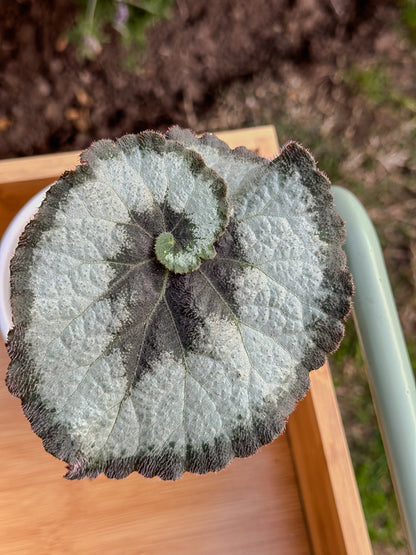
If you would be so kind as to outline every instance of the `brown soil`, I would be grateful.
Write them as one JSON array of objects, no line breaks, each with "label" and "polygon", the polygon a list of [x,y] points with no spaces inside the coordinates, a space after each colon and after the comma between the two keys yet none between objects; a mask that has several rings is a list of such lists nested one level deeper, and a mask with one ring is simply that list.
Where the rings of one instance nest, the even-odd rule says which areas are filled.
[{"label": "brown soil", "polygon": [[[283,1],[255,0],[178,0],[170,20],[161,22],[149,33],[148,46],[145,57],[133,73],[125,70],[125,53],[118,43],[116,33],[110,34],[110,41],[94,62],[80,61],[73,45],[67,43],[65,37],[76,16],[76,2],[68,0],[57,0],[52,4],[46,0],[21,0],[17,2],[2,1],[0,28],[0,158],[82,148],[98,137],[113,137],[147,128],[164,129],[173,123],[202,129],[201,120],[210,129],[230,126],[227,119],[210,121],[211,109],[229,86],[237,81],[242,84],[256,77],[284,81],[287,63],[306,74],[317,65],[324,65],[328,84],[347,45],[354,41],[363,52],[371,51],[380,32],[380,20],[374,17],[374,9],[389,2],[332,0],[289,0]],[[255,117],[242,113],[236,98],[227,109],[241,116],[232,118],[232,126],[240,126],[256,123]]]}]

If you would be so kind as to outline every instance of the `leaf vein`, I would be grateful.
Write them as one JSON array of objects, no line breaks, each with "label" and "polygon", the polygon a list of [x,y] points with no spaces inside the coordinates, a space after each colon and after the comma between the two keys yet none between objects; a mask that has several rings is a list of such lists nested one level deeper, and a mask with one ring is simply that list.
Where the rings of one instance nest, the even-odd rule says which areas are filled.
[{"label": "leaf vein", "polygon": [[112,223],[120,225],[132,225],[138,228],[145,234],[152,239],[153,239],[152,235],[148,232],[141,226],[138,223],[133,216],[129,208],[128,207],[115,190],[113,186],[107,182],[103,182],[104,184],[108,184],[110,188],[119,199],[125,207],[132,221],[133,222],[120,222],[109,219],[102,216],[93,215],[90,210],[85,201],[82,194],[78,194],[79,192],[74,189],[74,191],[79,200],[82,202],[85,208],[92,219],[98,219]]},{"label": "leaf vein", "polygon": [[[140,348],[138,356],[138,366],[140,363],[140,359],[143,348],[146,335],[149,324],[154,313],[161,301],[164,296],[168,275],[168,271],[165,271],[164,278],[162,284],[161,291],[157,300],[147,319],[145,327],[143,331],[143,337]],[[105,441],[98,454],[102,453],[114,429],[118,419],[122,406],[126,399],[130,397],[130,393],[134,382],[135,372],[133,372],[128,382],[123,397],[120,402],[114,421],[112,425]],[[136,419],[138,420],[137,412],[136,414]]]},{"label": "leaf vein", "polygon": [[75,316],[70,318],[69,322],[65,325],[63,329],[54,337],[51,340],[44,348],[44,352],[40,362],[43,362],[45,359],[49,349],[53,342],[62,337],[62,335],[69,326],[76,320],[82,316],[93,306],[98,302],[106,298],[109,293],[121,283],[132,273],[134,269],[143,265],[149,262],[154,259],[147,259],[149,260],[142,261],[134,266],[127,272],[117,280],[104,292],[96,297],[79,313]]},{"label": "leaf vein", "polygon": [[[153,192],[149,186],[145,181],[141,175],[133,165],[129,157],[122,153],[125,161],[133,171],[135,173],[141,184],[145,186],[152,198],[154,206],[156,206],[160,212],[161,218],[162,218],[163,226],[164,230],[166,230],[164,215],[162,210],[159,204],[157,203]],[[131,216],[133,221],[137,222],[135,218],[131,215],[130,211],[126,205],[125,205]],[[142,150],[140,148],[141,152],[142,154]]]}]

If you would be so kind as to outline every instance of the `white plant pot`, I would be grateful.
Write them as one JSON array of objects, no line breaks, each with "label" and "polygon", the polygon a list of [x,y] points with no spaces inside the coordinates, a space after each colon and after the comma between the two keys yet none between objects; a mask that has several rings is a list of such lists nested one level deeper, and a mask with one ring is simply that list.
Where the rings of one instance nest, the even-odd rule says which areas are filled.
[{"label": "white plant pot", "polygon": [[5,341],[9,330],[12,326],[12,316],[10,300],[10,262],[14,254],[19,238],[27,223],[30,221],[45,197],[48,186],[29,200],[16,215],[10,223],[3,236],[0,243],[0,331]]}]

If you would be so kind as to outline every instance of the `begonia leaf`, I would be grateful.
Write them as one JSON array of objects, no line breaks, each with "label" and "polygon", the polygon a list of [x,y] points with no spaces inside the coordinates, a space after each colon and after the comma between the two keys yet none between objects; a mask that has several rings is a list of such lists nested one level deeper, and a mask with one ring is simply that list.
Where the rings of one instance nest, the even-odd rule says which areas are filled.
[{"label": "begonia leaf", "polygon": [[166,136],[148,132],[93,144],[83,155],[81,165],[62,176],[49,192],[34,220],[26,227],[11,265],[13,327],[7,343],[11,359],[7,380],[10,391],[21,399],[24,411],[48,451],[68,463],[68,478],[96,477],[100,472],[119,479],[133,472],[174,480],[187,471],[199,473],[220,470],[235,457],[247,457],[280,434],[291,411],[309,388],[309,371],[323,365],[327,353],[336,349],[345,331],[342,321],[350,310],[352,285],[342,250],[344,224],[333,208],[328,179],[318,170],[308,151],[291,142],[275,160],[268,161],[243,148],[232,150],[211,134],[199,139],[190,132],[173,127]]}]

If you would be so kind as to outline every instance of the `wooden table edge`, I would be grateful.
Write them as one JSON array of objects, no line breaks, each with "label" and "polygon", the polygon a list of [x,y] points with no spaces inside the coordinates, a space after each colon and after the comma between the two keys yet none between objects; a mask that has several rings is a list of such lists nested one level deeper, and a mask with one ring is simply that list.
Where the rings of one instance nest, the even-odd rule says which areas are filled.
[{"label": "wooden table edge", "polygon": [[[52,182],[66,170],[73,169],[79,162],[81,151],[70,151],[66,152],[0,160],[0,186],[15,183],[44,181],[48,183]],[[253,128],[233,130],[215,133],[232,148],[242,145],[256,151],[264,157],[271,158],[278,154],[278,141],[274,126],[261,126]]]},{"label": "wooden table edge", "polygon": [[349,451],[328,363],[321,368],[310,373],[311,387],[308,393],[288,419],[287,431],[309,534],[314,553],[322,555],[328,554],[365,555],[373,553],[370,541]]}]

